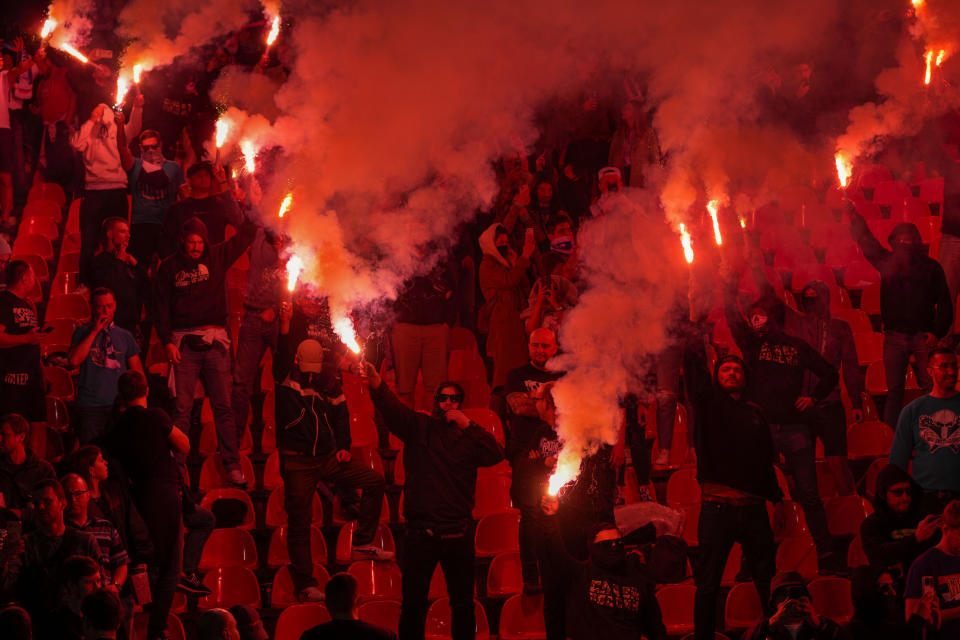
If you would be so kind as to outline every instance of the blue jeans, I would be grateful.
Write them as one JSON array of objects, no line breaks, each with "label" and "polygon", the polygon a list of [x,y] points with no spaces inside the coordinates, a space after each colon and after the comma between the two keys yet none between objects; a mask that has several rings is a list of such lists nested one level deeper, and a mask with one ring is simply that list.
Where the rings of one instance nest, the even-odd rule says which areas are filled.
[{"label": "blue jeans", "polygon": [[265,322],[258,313],[245,310],[237,337],[237,348],[233,373],[233,382],[231,402],[238,433],[242,434],[247,421],[250,409],[250,398],[256,390],[257,376],[260,361],[268,348],[275,352],[279,328],[277,320]]},{"label": "blue jeans", "polygon": [[793,476],[795,487],[792,493],[793,499],[800,504],[804,512],[809,530],[816,546],[819,559],[834,553],[834,547],[827,523],[826,515],[818,490],[815,456],[815,440],[809,427],[803,424],[789,424],[779,425],[771,424],[770,429],[774,446],[784,457],[788,473]]},{"label": "blue jeans", "polygon": [[202,379],[206,392],[209,397],[216,427],[219,448],[226,470],[239,469],[238,441],[239,436],[230,402],[231,372],[231,355],[229,349],[218,343],[204,351],[194,351],[183,340],[180,346],[181,362],[174,365],[176,396],[174,400],[173,419],[175,426],[188,435],[190,430],[190,416],[197,382]]},{"label": "blue jeans", "polygon": [[925,391],[932,389],[932,381],[926,370],[928,362],[930,349],[926,342],[925,333],[909,334],[888,330],[884,332],[883,357],[888,392],[884,407],[884,421],[895,430],[903,402],[905,379],[911,353],[915,356],[914,372],[919,386]]}]

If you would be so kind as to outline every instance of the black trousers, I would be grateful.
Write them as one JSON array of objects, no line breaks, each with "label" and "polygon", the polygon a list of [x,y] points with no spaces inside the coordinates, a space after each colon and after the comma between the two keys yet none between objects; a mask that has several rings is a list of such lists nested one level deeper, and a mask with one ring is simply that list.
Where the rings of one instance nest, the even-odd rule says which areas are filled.
[{"label": "black trousers", "polygon": [[86,189],[80,206],[79,215],[80,231],[81,235],[80,278],[81,282],[89,285],[89,262],[96,253],[101,237],[101,227],[104,220],[111,217],[117,217],[128,219],[127,189],[116,189],[94,190]]},{"label": "black trousers", "polygon": [[702,501],[698,527],[699,549],[694,575],[696,586],[694,609],[695,636],[697,640],[713,640],[716,623],[717,604],[724,568],[734,543],[739,542],[747,565],[750,569],[763,606],[765,617],[771,615],[768,604],[771,578],[775,575],[775,544],[765,504],[760,502],[746,506],[738,506],[708,501]]},{"label": "black trousers", "polygon": [[147,527],[154,547],[155,563],[149,569],[152,602],[149,615],[147,640],[152,640],[162,637],[167,629],[167,620],[181,572],[183,547],[183,530],[181,501],[178,484],[146,486],[143,491],[135,491],[133,495],[134,501]]},{"label": "black trousers", "polygon": [[453,640],[472,640],[475,635],[475,617],[473,596],[475,580],[473,526],[449,534],[423,529],[408,529],[401,566],[402,572],[402,604],[399,622],[399,640],[422,640],[424,636],[430,583],[437,564],[441,566],[446,581],[451,610],[451,628]]}]

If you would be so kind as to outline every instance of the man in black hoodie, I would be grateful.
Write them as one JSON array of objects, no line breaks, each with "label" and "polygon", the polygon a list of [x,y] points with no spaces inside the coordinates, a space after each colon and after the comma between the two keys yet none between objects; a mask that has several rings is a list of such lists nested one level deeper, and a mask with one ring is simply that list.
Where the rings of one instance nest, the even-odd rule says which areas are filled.
[{"label": "man in black hoodie", "polygon": [[746,374],[741,358],[729,354],[716,361],[714,380],[710,381],[701,347],[688,350],[685,372],[689,394],[697,421],[698,478],[701,485],[701,513],[698,525],[699,550],[695,572],[697,588],[694,607],[694,624],[697,639],[712,639],[715,630],[717,605],[723,571],[733,544],[739,541],[762,603],[768,601],[771,578],[775,575],[775,544],[766,509],[766,501],[778,502],[783,498],[774,471],[775,453],[768,426],[759,406],[745,400]]},{"label": "man in black hoodie", "polygon": [[566,635],[573,640],[599,639],[614,640],[639,638],[641,634],[649,640],[666,640],[667,634],[655,593],[655,584],[638,554],[627,554],[623,537],[615,524],[611,522],[595,524],[590,538],[588,562],[580,562],[568,554],[557,527],[556,517],[559,501],[556,497],[543,496],[541,502],[544,518],[541,555],[549,562],[558,583],[566,589]]},{"label": "man in black hoodie", "polygon": [[189,421],[197,382],[202,377],[211,402],[222,460],[231,484],[246,487],[246,479],[240,469],[238,447],[239,435],[231,404],[232,379],[230,338],[227,332],[227,271],[249,247],[256,233],[256,226],[250,221],[245,222],[230,240],[209,246],[206,225],[195,216],[185,222],[181,231],[179,250],[160,264],[155,282],[156,326],[159,339],[165,346],[174,379],[175,395],[173,418],[176,427],[189,434]]},{"label": "man in black hoodie", "polygon": [[399,634],[402,640],[423,638],[427,611],[429,586],[437,563],[442,566],[450,601],[453,640],[474,639],[475,619],[473,599],[475,560],[472,512],[476,488],[477,468],[495,465],[503,459],[503,450],[494,437],[459,410],[465,394],[458,384],[445,381],[438,386],[432,414],[416,412],[404,405],[382,381],[375,367],[366,362],[365,372],[374,405],[382,414],[391,432],[403,442],[406,474],[404,517],[407,521],[407,533],[402,565],[403,589]]},{"label": "man in black hoodie", "polygon": [[853,237],[859,244],[867,260],[881,273],[881,314],[884,330],[883,358],[888,391],[884,408],[884,421],[892,428],[896,427],[903,400],[906,373],[911,355],[915,357],[914,370],[919,386],[927,392],[932,388],[932,381],[927,371],[929,353],[950,330],[953,320],[953,306],[943,269],[937,261],[927,256],[919,231],[913,223],[902,223],[895,226],[888,239],[892,251],[883,247],[870,230],[865,221],[851,205],[848,209]]},{"label": "man in black hoodie", "polygon": [[[826,575],[841,570],[842,562],[835,553],[823,505],[818,492],[815,459],[815,443],[810,426],[816,417],[812,409],[831,394],[838,382],[838,372],[804,340],[784,334],[784,303],[772,295],[762,295],[749,307],[749,325],[737,308],[735,278],[729,278],[725,288],[725,316],[733,337],[743,353],[749,380],[743,398],[760,406],[769,424],[774,446],[784,456],[788,470],[795,479],[794,499],[803,507],[810,532],[817,547],[819,570]],[[808,396],[804,394],[804,378],[810,372],[819,380]]]},{"label": "man in black hoodie", "polygon": [[923,604],[918,611],[910,616],[909,620],[904,621],[904,604],[895,587],[895,582],[889,569],[870,565],[857,567],[853,571],[851,589],[851,595],[854,608],[854,615],[845,628],[850,640],[921,640],[924,636],[924,630],[928,623],[928,618],[932,618],[932,602],[935,597],[933,592],[924,593]]},{"label": "man in black hoodie", "polygon": [[878,567],[896,567],[900,569],[901,587],[907,571],[915,559],[939,540],[940,515],[926,514],[922,507],[922,491],[907,472],[893,464],[885,467],[877,476],[876,494],[873,500],[875,511],[861,523],[860,532],[863,548],[871,564]]}]

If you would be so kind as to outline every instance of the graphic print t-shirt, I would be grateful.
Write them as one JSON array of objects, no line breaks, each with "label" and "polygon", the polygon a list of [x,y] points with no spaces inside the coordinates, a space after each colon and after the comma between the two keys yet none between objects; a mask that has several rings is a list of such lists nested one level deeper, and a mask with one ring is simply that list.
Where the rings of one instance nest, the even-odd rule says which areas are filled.
[{"label": "graphic print t-shirt", "polygon": [[913,478],[925,491],[944,490],[960,490],[960,393],[950,398],[935,398],[929,395],[919,398],[908,405],[901,412],[890,453],[890,462],[906,469],[912,454],[913,458]]},{"label": "graphic print t-shirt", "polygon": [[[928,576],[932,577],[942,613],[960,607],[960,556],[949,555],[937,548],[931,548],[916,559],[908,574],[905,597],[919,599],[923,594],[923,577]],[[960,620],[944,621],[937,638],[960,638]]]},{"label": "graphic print t-shirt", "polygon": [[[32,344],[0,349],[0,373],[5,375],[0,381],[20,386],[28,384],[34,376],[41,375],[41,348],[39,344]],[[5,332],[12,335],[22,335],[39,326],[36,308],[32,302],[20,298],[9,291],[2,291],[0,295],[0,324],[5,328]]]}]

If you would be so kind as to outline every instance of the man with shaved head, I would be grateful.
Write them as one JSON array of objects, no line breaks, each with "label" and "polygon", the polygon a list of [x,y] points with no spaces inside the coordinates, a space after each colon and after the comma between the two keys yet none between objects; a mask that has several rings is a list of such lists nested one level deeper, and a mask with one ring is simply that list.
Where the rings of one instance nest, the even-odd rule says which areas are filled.
[{"label": "man with shaved head", "polygon": [[551,329],[539,328],[531,332],[528,342],[529,363],[508,372],[505,387],[505,391],[508,409],[508,422],[512,421],[510,417],[520,415],[535,418],[539,416],[534,401],[535,393],[542,385],[560,378],[564,372],[551,371],[547,369],[547,363],[557,352],[558,347],[556,335]]},{"label": "man with shaved head", "polygon": [[237,626],[236,620],[230,612],[221,608],[214,608],[203,612],[200,616],[197,622],[197,636],[199,640],[240,640],[239,632]]}]

